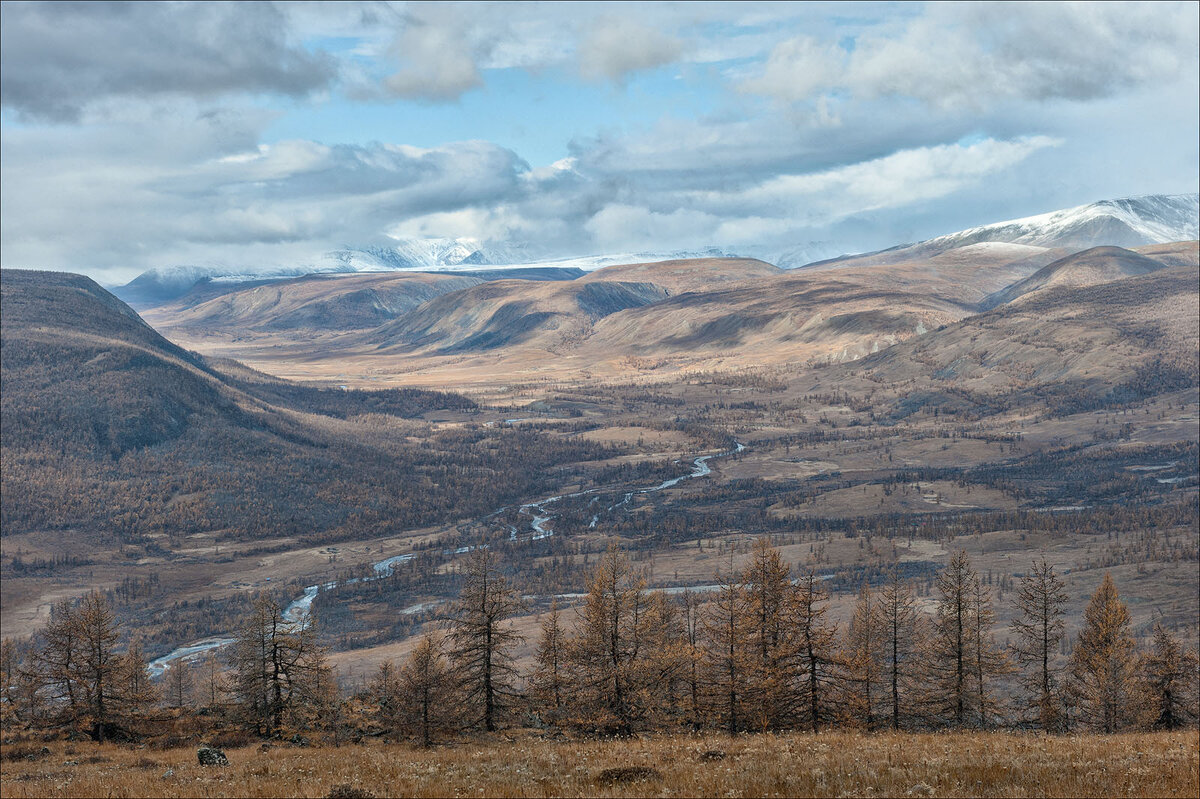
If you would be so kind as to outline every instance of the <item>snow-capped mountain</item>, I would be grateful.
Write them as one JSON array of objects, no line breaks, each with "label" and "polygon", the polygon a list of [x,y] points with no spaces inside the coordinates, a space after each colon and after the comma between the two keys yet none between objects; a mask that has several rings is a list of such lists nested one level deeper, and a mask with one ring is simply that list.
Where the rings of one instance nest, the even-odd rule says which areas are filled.
[{"label": "snow-capped mountain", "polygon": [[158,267],[144,272],[124,286],[113,287],[113,291],[125,301],[139,305],[158,304],[181,296],[200,283],[236,283],[270,281],[317,273],[341,273],[407,271],[460,271],[529,268],[574,268],[589,272],[609,265],[709,257],[728,257],[733,254],[713,248],[691,251],[618,253],[551,259],[537,259],[529,257],[525,246],[477,242],[471,239],[402,239],[386,247],[345,248],[321,254],[313,259],[286,266],[190,266]]},{"label": "snow-capped mountain", "polygon": [[1127,247],[1196,239],[1200,236],[1200,194],[1156,195],[1102,201],[1059,211],[981,226],[928,240],[922,244],[942,249],[950,249],[986,241],[1014,243],[1051,248],[1058,247],[1081,249],[1105,245]]},{"label": "snow-capped mountain", "polygon": [[895,263],[928,258],[953,249],[990,244],[1011,244],[1048,249],[1055,248],[1077,251],[1099,246],[1135,247],[1145,245],[1200,239],[1200,194],[1178,195],[1153,195],[1107,200],[1023,218],[984,225],[918,242],[878,251],[844,256],[827,261],[813,261],[810,265],[854,259],[858,263],[868,258],[872,263]]}]

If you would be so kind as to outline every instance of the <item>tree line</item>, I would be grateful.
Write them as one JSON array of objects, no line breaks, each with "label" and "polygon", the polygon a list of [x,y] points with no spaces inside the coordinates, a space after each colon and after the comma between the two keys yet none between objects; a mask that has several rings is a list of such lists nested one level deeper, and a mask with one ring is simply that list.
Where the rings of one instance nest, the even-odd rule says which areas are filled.
[{"label": "tree line", "polygon": [[4,640],[0,663],[4,725],[79,730],[98,740],[135,732],[156,707],[210,715],[264,737],[347,731],[411,739],[427,746],[470,730],[489,732],[512,726],[555,727],[581,734],[620,736],[655,730],[722,730],[731,733],[840,727],[893,730],[1027,728],[1053,733],[1177,728],[1196,724],[1200,699],[1200,660],[1169,630],[1156,624],[1148,646],[1141,647],[1132,632],[1130,614],[1108,573],[1093,593],[1068,658],[1059,656],[1066,649],[1065,586],[1052,564],[1037,561],[1017,586],[1010,644],[997,642],[991,589],[960,550],[936,576],[934,591],[926,598],[897,574],[876,590],[864,584],[845,630],[828,617],[829,594],[816,574],[794,575],[766,537],[756,541],[745,566],[733,569],[733,556],[709,590],[647,590],[645,573],[614,545],[605,552],[588,575],[586,593],[571,611],[552,602],[540,621],[531,668],[517,668],[517,652],[526,642],[511,622],[530,608],[508,582],[496,553],[479,549],[468,558],[459,595],[399,664],[386,662],[353,692],[341,691],[310,619],[291,620],[267,594],[255,599],[229,646],[197,663],[174,660],[161,680],[153,683],[136,640],[118,654],[119,631],[102,593],[55,605],[48,625],[29,641]]}]

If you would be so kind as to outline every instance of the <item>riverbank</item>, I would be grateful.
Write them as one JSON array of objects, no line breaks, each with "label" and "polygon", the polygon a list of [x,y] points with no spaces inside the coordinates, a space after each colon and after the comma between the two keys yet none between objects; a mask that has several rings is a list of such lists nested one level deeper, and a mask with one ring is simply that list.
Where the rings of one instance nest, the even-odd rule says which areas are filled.
[{"label": "riverbank", "polygon": [[6,747],[0,793],[6,797],[183,796],[324,797],[338,785],[362,791],[342,796],[503,796],[507,797],[660,796],[1003,796],[1195,796],[1200,789],[1200,739],[1196,731],[1099,736],[1089,735],[1054,737],[1015,733],[871,734],[844,732],[821,734],[661,736],[624,740],[554,741],[532,731],[515,730],[495,736],[423,750],[406,745],[381,743],[330,747],[253,746],[227,750],[229,767],[199,767],[194,747],[161,751],[127,746],[53,743],[35,760],[8,760],[13,747]]}]

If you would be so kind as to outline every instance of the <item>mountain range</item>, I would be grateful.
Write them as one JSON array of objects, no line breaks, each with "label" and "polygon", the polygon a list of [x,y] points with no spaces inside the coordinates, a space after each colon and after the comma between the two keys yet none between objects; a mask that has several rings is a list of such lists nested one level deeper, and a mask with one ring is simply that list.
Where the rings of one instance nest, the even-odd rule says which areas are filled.
[{"label": "mountain range", "polygon": [[487,266],[507,269],[537,267],[590,271],[612,265],[701,258],[749,256],[787,269],[853,259],[859,262],[892,263],[927,257],[973,244],[995,242],[1074,251],[1104,244],[1127,247],[1199,238],[1200,194],[1154,195],[1101,201],[1069,209],[986,225],[880,251],[813,262],[812,257],[828,246],[796,246],[774,251],[750,246],[739,252],[716,248],[682,251],[602,254],[551,259],[534,259],[529,245],[488,242],[467,238],[397,238],[386,246],[346,247],[292,265],[264,267],[214,265],[161,267],[145,271],[125,285],[112,288],[116,295],[138,307],[148,307],[178,298],[202,284],[211,293],[249,282],[294,278],[309,274],[427,270],[434,271],[472,271]]}]

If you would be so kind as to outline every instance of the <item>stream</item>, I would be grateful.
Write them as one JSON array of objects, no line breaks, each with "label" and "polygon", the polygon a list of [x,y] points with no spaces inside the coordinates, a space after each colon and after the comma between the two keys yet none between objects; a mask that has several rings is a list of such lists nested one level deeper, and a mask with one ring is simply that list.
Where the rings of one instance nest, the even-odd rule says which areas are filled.
[{"label": "stream", "polygon": [[[341,582],[335,580],[306,587],[301,595],[291,602],[283,611],[284,620],[301,624],[308,616],[312,603],[321,591],[334,588],[341,584],[350,584],[376,580],[391,575],[395,566],[412,560],[417,554],[408,553],[390,557],[373,564],[373,575],[351,578]],[[613,490],[602,488],[593,488],[585,491],[557,495],[519,506],[519,512],[530,518],[528,538],[524,537],[518,529],[509,525],[510,541],[526,540],[531,541],[543,539],[554,535],[553,529],[545,526],[555,517],[545,507],[567,498],[573,498]],[[629,504],[633,496],[658,492],[672,487],[686,480],[705,477],[711,474],[710,460],[737,454],[747,449],[742,443],[736,441],[733,449],[692,459],[693,468],[691,473],[666,480],[656,485],[627,491],[622,500],[608,507],[606,513]],[[210,637],[181,647],[148,663],[148,671],[153,679],[161,678],[172,661],[192,659],[203,653],[221,648],[233,643],[234,639],[226,637]],[[446,556],[469,553],[474,547],[466,546],[442,551]],[[403,609],[403,614],[413,614],[429,608],[430,602]],[[594,514],[588,527],[594,528],[598,522],[599,514]],[[489,515],[495,516],[508,508],[502,508]],[[599,498],[594,496],[591,505]]]}]

